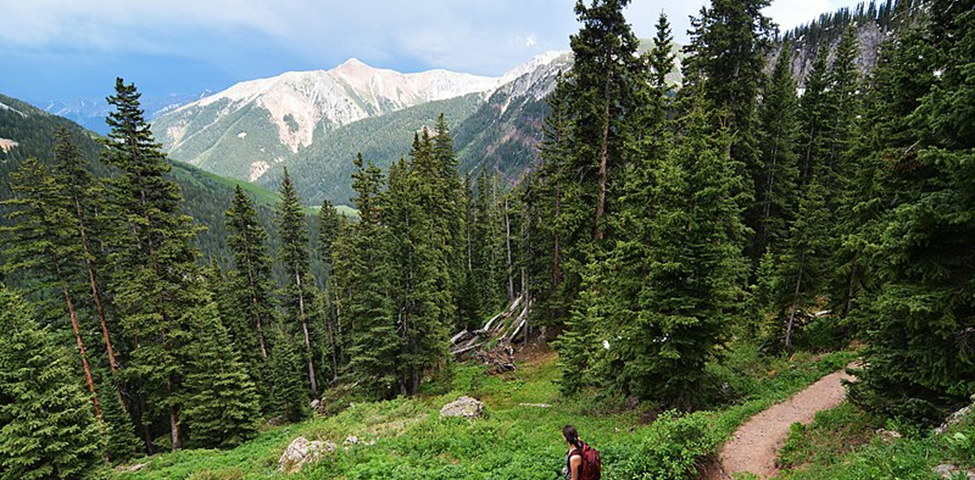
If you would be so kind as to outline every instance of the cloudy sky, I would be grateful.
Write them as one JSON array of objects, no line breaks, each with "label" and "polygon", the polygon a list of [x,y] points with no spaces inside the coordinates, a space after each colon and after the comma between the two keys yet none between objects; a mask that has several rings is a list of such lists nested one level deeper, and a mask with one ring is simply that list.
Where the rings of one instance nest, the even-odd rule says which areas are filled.
[{"label": "cloudy sky", "polygon": [[[329,69],[353,56],[372,65],[410,72],[438,68],[496,76],[543,51],[568,48],[568,36],[579,29],[573,14],[574,0],[143,0],[0,0],[0,93],[32,101],[100,98],[110,93],[116,75],[132,81],[147,95],[221,90],[239,81],[276,75],[289,70]],[[661,9],[669,15],[678,41],[685,41],[689,15],[696,13],[706,0],[633,0],[626,14],[639,37],[652,37],[654,22]],[[766,12],[786,30],[836,8],[853,5],[856,0],[776,0]]]}]

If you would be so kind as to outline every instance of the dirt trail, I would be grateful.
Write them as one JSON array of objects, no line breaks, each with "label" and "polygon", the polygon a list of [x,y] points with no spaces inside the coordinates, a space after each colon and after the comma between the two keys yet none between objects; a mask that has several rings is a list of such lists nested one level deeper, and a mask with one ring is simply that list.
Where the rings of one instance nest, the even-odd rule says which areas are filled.
[{"label": "dirt trail", "polygon": [[723,446],[719,455],[720,463],[705,476],[708,480],[726,480],[736,473],[750,472],[764,478],[772,477],[778,473],[775,463],[778,452],[788,435],[791,424],[798,422],[804,424],[810,423],[817,412],[835,407],[845,399],[845,390],[841,381],[852,378],[844,371],[839,371],[824,377],[786,401],[776,405],[754,416],[735,432],[734,437]]}]

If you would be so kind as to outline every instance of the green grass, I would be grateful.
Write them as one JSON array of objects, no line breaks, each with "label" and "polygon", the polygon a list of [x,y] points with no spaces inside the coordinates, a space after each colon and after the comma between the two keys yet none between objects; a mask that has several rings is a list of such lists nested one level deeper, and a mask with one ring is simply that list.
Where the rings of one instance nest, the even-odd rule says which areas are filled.
[{"label": "green grass", "polygon": [[[943,435],[936,435],[931,432],[920,432],[910,427],[885,423],[845,402],[837,408],[819,413],[811,424],[805,427],[794,427],[780,454],[780,463],[796,470],[784,470],[780,478],[792,480],[860,480],[885,479],[924,480],[940,478],[932,469],[939,464],[952,464],[965,469],[975,468],[975,425],[970,417]],[[877,429],[881,427],[901,433],[899,438],[878,434]]]},{"label": "green grass", "polygon": [[[310,440],[327,439],[339,445],[352,434],[360,439],[360,444],[337,449],[336,453],[290,477],[296,479],[551,479],[561,467],[565,450],[559,433],[565,424],[576,424],[585,440],[600,449],[604,464],[604,478],[692,478],[700,464],[706,463],[720,444],[747,418],[845,364],[853,357],[848,353],[816,357],[801,355],[791,359],[759,357],[752,348],[731,352],[725,366],[713,367],[713,376],[733,386],[743,403],[717,411],[701,411],[690,414],[665,412],[653,423],[641,426],[640,411],[625,410],[587,394],[567,399],[561,397],[556,383],[560,375],[553,353],[520,365],[517,371],[499,376],[485,375],[486,367],[472,364],[456,365],[450,383],[426,385],[421,397],[380,402],[356,403],[335,416],[264,430],[255,440],[229,451],[190,450],[164,454],[137,461],[147,466],[135,473],[111,471],[105,476],[121,480],[286,478],[276,472],[277,460],[290,441],[301,434]],[[463,395],[472,395],[487,404],[487,417],[474,421],[438,418],[439,407]],[[548,404],[548,408],[525,404]]]},{"label": "green grass", "polygon": [[232,190],[236,186],[240,186],[243,190],[251,195],[261,205],[272,207],[281,202],[278,194],[264,187],[240,180],[233,179],[221,176],[182,162],[171,160],[173,167],[173,173],[186,181],[198,183],[200,178],[206,179],[218,184],[226,186]]}]

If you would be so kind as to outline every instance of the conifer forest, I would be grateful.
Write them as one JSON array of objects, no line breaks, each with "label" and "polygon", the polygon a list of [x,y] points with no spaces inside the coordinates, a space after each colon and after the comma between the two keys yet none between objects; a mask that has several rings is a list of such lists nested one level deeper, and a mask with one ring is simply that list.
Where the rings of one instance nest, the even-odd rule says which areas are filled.
[{"label": "conifer forest", "polygon": [[[113,478],[115,468],[180,450],[232,451],[285,426],[331,417],[360,404],[393,405],[444,394],[469,374],[472,362],[503,350],[551,352],[553,396],[560,402],[592,402],[593,411],[690,419],[752,400],[728,374],[745,345],[752,350],[756,372],[774,358],[796,367],[804,356],[846,351],[852,376],[845,398],[858,413],[918,434],[919,441],[975,396],[975,0],[890,0],[841,11],[786,33],[762,12],[771,0],[713,0],[693,17],[688,43],[676,49],[670,20],[661,12],[650,40],[641,40],[623,14],[630,0],[577,0],[574,11],[580,29],[569,37],[573,60],[547,97],[542,137],[524,175],[514,179],[492,168],[463,169],[446,116],[400,140],[409,153],[386,167],[361,154],[352,159],[350,210],[304,203],[317,192],[301,191],[285,166],[276,194],[269,199],[242,185],[198,180],[169,159],[152,132],[135,85],[119,77],[108,99],[107,136],[75,128],[44,126],[43,146],[29,156],[4,160],[0,236],[0,479]],[[678,469],[653,469],[649,462],[681,456],[647,447],[689,441],[675,433],[635,447],[603,447],[604,478],[696,478],[723,438]],[[420,478],[434,470],[396,470],[393,463],[367,473],[337,461],[320,478]],[[870,22],[887,34],[866,66],[858,27]],[[538,474],[460,473],[447,467],[432,478],[551,478],[550,467]],[[959,465],[975,468],[975,431],[960,434]],[[509,323],[499,338],[485,325],[500,319]],[[195,475],[151,478],[251,478]],[[889,471],[875,478],[916,478]]]}]

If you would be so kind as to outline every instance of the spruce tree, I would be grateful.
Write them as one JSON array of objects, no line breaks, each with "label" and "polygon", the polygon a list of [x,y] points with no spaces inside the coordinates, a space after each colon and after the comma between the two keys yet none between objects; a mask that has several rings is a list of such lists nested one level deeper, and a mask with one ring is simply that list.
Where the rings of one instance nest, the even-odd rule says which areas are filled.
[{"label": "spruce tree", "polygon": [[397,316],[397,329],[400,333],[401,352],[399,356],[399,390],[401,394],[417,393],[422,375],[426,370],[441,366],[446,359],[450,326],[452,325],[451,267],[449,255],[452,250],[447,227],[437,216],[436,204],[444,201],[440,189],[446,185],[438,181],[441,163],[435,154],[430,137],[425,132],[415,139],[409,164],[404,159],[390,167],[388,181],[388,189],[384,197],[384,221],[388,229],[394,268],[397,273],[391,290]]},{"label": "spruce tree", "polygon": [[799,117],[800,132],[798,138],[799,168],[799,187],[803,188],[810,183],[814,175],[820,175],[823,181],[831,177],[831,173],[824,170],[826,168],[825,160],[829,153],[828,138],[830,118],[835,115],[835,105],[831,104],[828,93],[828,48],[822,46],[815,59],[806,80],[803,94],[800,100]]},{"label": "spruce tree", "polygon": [[818,177],[814,177],[806,188],[800,203],[796,219],[791,225],[788,237],[784,243],[779,261],[779,272],[777,277],[776,296],[777,312],[782,320],[784,346],[787,352],[792,353],[794,336],[804,317],[812,306],[815,298],[821,291],[823,285],[828,256],[827,250],[829,242],[828,233],[829,213],[825,206],[826,189],[819,181]]},{"label": "spruce tree", "polygon": [[266,359],[268,355],[264,330],[268,326],[273,312],[270,279],[271,269],[267,251],[267,234],[257,220],[257,211],[252,201],[238,185],[235,190],[230,209],[225,213],[228,232],[227,242],[234,253],[233,291],[237,299],[237,305],[242,309],[243,317],[248,319],[253,337],[257,340],[257,353],[245,352],[245,358],[251,358],[258,355],[262,359]]},{"label": "spruce tree", "polygon": [[[582,27],[578,33],[570,36],[570,43],[574,56],[574,66],[570,74],[572,123],[573,152],[569,168],[575,172],[581,172],[582,195],[576,208],[582,217],[571,225],[576,228],[569,232],[575,242],[601,242],[606,233],[605,216],[612,201],[613,184],[624,163],[622,139],[619,135],[621,124],[639,101],[632,88],[640,83],[645,68],[637,56],[638,40],[623,15],[623,9],[629,4],[629,0],[598,0],[587,6],[583,1],[578,0],[575,7],[576,16]],[[579,259],[584,257],[584,247],[579,250]]]},{"label": "spruce tree", "polygon": [[782,47],[771,76],[767,81],[758,110],[759,128],[758,137],[761,148],[759,166],[755,179],[757,217],[755,249],[760,252],[766,252],[771,247],[776,249],[787,234],[788,224],[794,217],[797,204],[798,157],[796,153],[796,138],[798,133],[796,84],[791,74],[791,46],[787,41]]},{"label": "spruce tree", "polygon": [[305,371],[306,365],[294,339],[292,335],[286,331],[283,325],[277,324],[270,329],[269,341],[270,347],[269,358],[270,384],[268,400],[269,411],[291,422],[299,421],[308,415],[310,400],[309,390],[305,385],[306,375]]},{"label": "spruce tree", "polygon": [[276,221],[281,242],[278,256],[286,271],[288,280],[285,305],[289,314],[289,323],[300,330],[304,346],[304,352],[311,392],[313,397],[317,397],[319,393],[311,342],[311,333],[309,327],[309,312],[311,305],[311,295],[309,290],[312,286],[310,271],[309,242],[306,220],[297,191],[286,168],[280,189],[281,201],[277,209]]},{"label": "spruce tree", "polygon": [[970,186],[975,164],[975,138],[971,124],[971,99],[975,97],[972,63],[975,53],[975,5],[970,1],[936,1],[931,5],[932,21],[920,35],[913,34],[896,46],[885,96],[912,110],[893,127],[908,127],[889,137],[890,169],[884,180],[886,192],[890,192],[892,208],[884,215],[874,264],[881,283],[870,307],[875,316],[869,326],[869,347],[864,360],[866,365],[852,394],[855,401],[873,410],[922,422],[939,422],[946,412],[966,402],[975,391],[975,365],[968,342],[975,327],[972,281],[975,238],[975,196]]},{"label": "spruce tree", "polygon": [[623,334],[620,349],[630,352],[619,374],[629,393],[685,408],[698,404],[702,388],[706,385],[705,364],[715,357],[730,331],[746,270],[746,264],[742,255],[746,228],[741,221],[741,210],[733,194],[742,181],[728,155],[728,132],[715,130],[705,102],[699,95],[680,124],[680,130],[654,184],[655,214],[649,225],[651,242],[646,257],[648,275],[639,296],[640,307],[635,328]]},{"label": "spruce tree", "polygon": [[562,208],[567,190],[574,186],[566,166],[571,154],[570,138],[571,120],[568,109],[567,86],[563,76],[556,79],[556,88],[547,100],[550,110],[543,127],[544,138],[539,148],[540,165],[532,176],[525,193],[525,202],[529,210],[529,230],[535,247],[532,254],[527,260],[536,302],[533,311],[538,320],[556,324],[563,322],[567,314],[567,303],[565,299],[564,271],[565,215]]},{"label": "spruce tree", "polygon": [[7,479],[42,480],[54,478],[63,479],[82,479],[98,464],[105,445],[103,430],[92,414],[89,398],[75,381],[64,353],[52,343],[47,329],[39,327],[32,315],[31,308],[15,294],[2,288],[0,292],[0,328],[4,333],[0,338],[0,399],[4,400],[0,405],[0,478]]},{"label": "spruce tree", "polygon": [[[110,128],[103,160],[119,172],[110,185],[111,212],[116,232],[109,242],[113,295],[124,334],[135,347],[125,374],[140,385],[141,401],[149,404],[149,410],[142,412],[142,423],[147,426],[157,420],[148,416],[164,414],[168,419],[172,449],[181,449],[184,434],[181,430],[182,386],[184,365],[179,352],[186,340],[185,314],[198,300],[198,268],[195,264],[196,251],[189,244],[199,229],[192,226],[192,218],[180,213],[182,198],[178,186],[166,176],[171,168],[145,121],[139,102],[140,95],[133,84],[125,84],[120,77],[116,82],[114,95],[106,99],[115,109],[106,120]],[[151,445],[151,438],[145,438],[147,445]]]},{"label": "spruce tree", "polygon": [[350,262],[342,271],[345,278],[341,283],[347,287],[348,294],[342,298],[340,306],[343,328],[349,345],[345,350],[348,356],[347,375],[348,381],[357,382],[361,390],[372,396],[389,399],[397,392],[398,354],[402,349],[394,315],[394,306],[390,291],[392,287],[390,282],[394,275],[389,257],[390,233],[383,220],[385,214],[382,190],[384,183],[381,170],[370,163],[365,163],[360,154],[354,162],[353,188],[358,194],[353,200],[360,213],[360,221],[351,228]]},{"label": "spruce tree", "polygon": [[53,172],[57,177],[60,191],[64,194],[68,202],[69,215],[75,224],[76,234],[73,239],[80,249],[80,259],[84,265],[84,272],[91,294],[91,299],[97,314],[111,372],[115,373],[119,366],[111,331],[115,326],[108,318],[105,294],[105,280],[102,274],[105,260],[101,247],[106,228],[98,220],[99,212],[104,210],[104,188],[87,169],[88,161],[65,128],[58,131],[54,151],[54,161]]},{"label": "spruce tree", "polygon": [[323,203],[319,212],[318,221],[318,251],[326,268],[325,288],[324,295],[320,298],[323,303],[319,309],[324,317],[323,321],[328,343],[328,360],[331,366],[333,380],[338,378],[339,370],[339,347],[337,314],[335,308],[335,291],[336,283],[333,277],[333,258],[335,243],[347,226],[344,216],[340,216],[331,203],[326,199]]},{"label": "spruce tree", "polygon": [[259,417],[259,398],[254,384],[233,348],[227,331],[222,324],[216,303],[211,301],[196,310],[188,312],[190,328],[195,341],[186,349],[189,360],[186,382],[187,393],[185,415],[190,431],[190,438],[195,446],[209,448],[225,448],[235,446],[253,437],[257,432],[257,421]]},{"label": "spruce tree", "polygon": [[[742,176],[742,186],[736,191],[738,204],[747,211],[746,224],[753,232],[757,230],[758,217],[751,207],[756,198],[761,198],[761,192],[756,190],[756,178],[761,170],[756,108],[768,52],[777,29],[772,20],[761,13],[771,0],[715,0],[708,6],[702,8],[699,16],[691,19],[690,42],[683,50],[687,55],[683,63],[684,83],[680,92],[682,97],[692,98],[703,94],[718,114],[713,116],[714,126],[728,128],[732,141],[728,148],[737,174]],[[752,248],[753,260],[762,252]]]},{"label": "spruce tree", "polygon": [[48,294],[60,297],[59,307],[51,312],[57,316],[68,315],[82,364],[85,382],[92,396],[94,414],[100,420],[101,414],[88,355],[82,335],[75,292],[71,280],[79,271],[83,251],[75,238],[75,222],[69,200],[64,194],[64,185],[37,158],[29,158],[23,162],[18,170],[11,175],[11,188],[16,196],[2,203],[17,208],[6,216],[14,224],[4,229],[9,235],[5,242],[8,246],[6,253],[10,261],[6,269],[27,270],[35,275],[40,287]]}]

